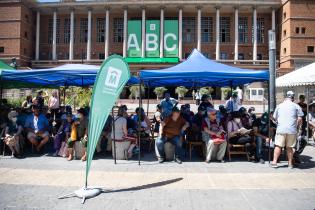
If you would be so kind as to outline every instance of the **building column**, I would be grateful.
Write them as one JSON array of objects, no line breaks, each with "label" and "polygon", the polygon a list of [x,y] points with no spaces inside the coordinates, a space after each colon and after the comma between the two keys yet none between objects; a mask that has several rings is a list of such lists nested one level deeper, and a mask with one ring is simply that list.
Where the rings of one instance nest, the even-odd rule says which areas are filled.
[{"label": "building column", "polygon": [[145,31],[146,17],[146,13],[145,8],[142,8],[142,40],[141,53],[141,57],[144,58],[145,56],[145,38],[146,36]]},{"label": "building column", "polygon": [[39,50],[40,34],[40,13],[41,12],[37,11],[36,27],[36,43],[35,56],[35,60],[39,60]]},{"label": "building column", "polygon": [[235,19],[234,17],[235,21],[235,43],[234,56],[234,60],[238,60],[238,56],[239,52],[238,54],[239,37],[239,12],[238,8],[235,8]]},{"label": "building column", "polygon": [[257,12],[256,8],[253,8],[253,61],[256,61],[257,59]]},{"label": "building column", "polygon": [[160,13],[160,58],[163,58],[164,46],[164,8],[161,8]]},{"label": "building column", "polygon": [[220,60],[220,8],[217,7],[216,10],[216,60]]},{"label": "building column", "polygon": [[183,56],[181,55],[183,54],[182,51],[182,8],[179,8],[179,13],[178,17],[179,25],[178,37],[179,41],[178,44],[179,42],[178,52],[179,60],[181,61]]},{"label": "building column", "polygon": [[127,57],[127,29],[128,19],[128,15],[127,17],[128,13],[127,8],[124,8],[124,27],[123,31],[124,29],[123,34],[123,56],[124,58]]},{"label": "building column", "polygon": [[52,48],[52,60],[56,60],[57,56],[56,58],[56,35],[57,19],[57,11],[54,11],[53,14],[53,33]]},{"label": "building column", "polygon": [[109,56],[109,8],[107,8],[106,11],[105,30],[105,50],[104,55],[105,53],[105,58],[106,60]]},{"label": "building column", "polygon": [[71,10],[70,17],[70,34],[69,49],[69,60],[73,60],[74,57],[73,56],[74,40],[74,10]]},{"label": "building column", "polygon": [[201,7],[198,7],[197,10],[197,50],[201,52]]},{"label": "building column", "polygon": [[92,20],[92,12],[90,8],[88,11],[88,28],[87,41],[87,45],[86,58],[88,61],[91,60],[91,36]]}]

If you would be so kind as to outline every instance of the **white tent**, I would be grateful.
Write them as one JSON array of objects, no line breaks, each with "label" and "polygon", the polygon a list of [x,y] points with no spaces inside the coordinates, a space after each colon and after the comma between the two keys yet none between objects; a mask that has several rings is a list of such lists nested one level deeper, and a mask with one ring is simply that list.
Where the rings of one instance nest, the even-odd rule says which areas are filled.
[{"label": "white tent", "polygon": [[276,79],[276,86],[279,87],[283,87],[302,86],[308,86],[315,85],[315,62],[299,69],[289,73]]}]

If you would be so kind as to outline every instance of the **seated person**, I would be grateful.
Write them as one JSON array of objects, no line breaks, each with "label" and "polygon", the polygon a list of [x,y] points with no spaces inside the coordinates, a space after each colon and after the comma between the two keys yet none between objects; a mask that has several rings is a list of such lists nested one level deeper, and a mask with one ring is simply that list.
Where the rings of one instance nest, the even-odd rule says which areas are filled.
[{"label": "seated person", "polygon": [[164,145],[167,141],[171,143],[176,146],[175,153],[175,162],[181,164],[182,162],[180,158],[182,151],[180,139],[180,135],[189,127],[189,123],[184,120],[180,115],[180,110],[176,107],[174,107],[170,116],[164,119],[161,123],[160,135],[156,142],[156,145],[159,152],[160,156],[158,159],[159,163],[163,163],[165,161],[164,156],[165,154],[164,149]]},{"label": "seated person", "polygon": [[252,122],[250,117],[248,113],[247,112],[246,108],[242,107],[239,110],[241,118],[241,122],[244,127],[244,128],[249,129],[253,128],[252,127]]},{"label": "seated person", "polygon": [[308,116],[310,131],[311,131],[310,134],[315,142],[315,102],[314,102],[310,104],[309,107],[309,116]]},{"label": "seated person", "polygon": [[71,113],[67,113],[66,118],[66,120],[63,120],[62,123],[59,128],[56,135],[55,134],[54,141],[54,148],[55,152],[53,155],[53,156],[57,156],[61,147],[62,142],[70,138],[71,131],[71,127],[73,122],[72,114]]},{"label": "seated person", "polygon": [[81,141],[82,144],[84,149],[84,154],[81,159],[83,161],[87,160],[86,159],[86,155],[88,128],[88,121],[86,117],[86,112],[83,108],[79,108],[81,109],[77,110],[76,120],[72,123],[71,129],[71,133],[70,137],[67,141],[68,151],[69,156],[68,157],[68,161],[71,161],[73,158],[73,148],[76,141]]},{"label": "seated person", "polygon": [[[112,140],[117,142],[116,143],[116,144],[122,141],[126,140],[126,138],[128,135],[127,125],[127,121],[124,115],[126,113],[123,107],[119,107],[118,111],[118,115],[114,118],[112,130],[111,135]],[[136,142],[132,142],[127,150],[128,159],[132,157],[133,148],[136,146]],[[113,153],[114,155],[114,150]]]},{"label": "seated person", "polygon": [[48,142],[49,138],[49,131],[48,133],[49,128],[49,124],[47,119],[44,115],[40,113],[40,109],[37,105],[33,105],[32,107],[32,111],[33,113],[27,117],[24,128],[27,133],[27,138],[31,143],[33,145],[36,147],[36,151],[39,152],[46,143]]},{"label": "seated person", "polygon": [[17,119],[18,113],[15,111],[11,111],[8,115],[9,122],[7,123],[5,131],[5,136],[4,141],[8,146],[12,152],[12,155],[15,157],[20,157],[21,155],[21,147],[20,149],[21,144],[23,141],[23,136],[21,135],[23,130],[23,127],[19,124],[17,123]]},{"label": "seated person", "polygon": [[159,133],[161,119],[161,106],[159,103],[156,107],[156,113],[155,111],[153,119],[154,127],[154,131],[155,133]]},{"label": "seated person", "polygon": [[228,115],[227,110],[224,105],[220,105],[219,107],[219,111],[217,113],[217,119],[220,123],[220,124],[223,128],[224,131],[228,130],[227,129]]},{"label": "seated person", "polygon": [[238,112],[232,112],[231,114],[231,118],[228,122],[227,124],[228,140],[230,144],[234,144],[245,145],[247,149],[251,156],[253,153],[253,148],[252,143],[253,145],[253,140],[251,136],[250,137],[251,131],[243,127],[242,122],[241,124],[240,113]]},{"label": "seated person", "polygon": [[257,117],[255,113],[255,107],[251,107],[248,109],[248,113],[250,117],[251,121],[252,122],[256,122],[254,121],[258,118]]},{"label": "seated person", "polygon": [[211,108],[206,111],[208,112],[207,113],[208,117],[205,118],[202,125],[203,133],[202,131],[203,140],[206,144],[207,148],[206,155],[206,161],[208,164],[212,160],[217,160],[223,162],[225,161],[223,159],[225,154],[227,143],[225,137],[225,132],[222,127],[219,123],[217,119],[217,111]]},{"label": "seated person", "polygon": [[204,113],[205,111],[203,105],[202,107],[198,107],[198,111],[194,116],[192,120],[192,124],[191,128],[193,137],[191,137],[195,140],[201,140],[202,138],[201,132],[202,130],[202,125],[204,117]]},{"label": "seated person", "polygon": [[146,115],[143,109],[144,108],[137,108],[136,111],[136,115],[133,116],[133,119],[136,124],[136,130],[138,130],[139,132],[139,117],[140,119],[141,126],[140,130],[140,137],[143,138],[148,138],[150,135],[151,123],[149,119]]},{"label": "seated person", "polygon": [[[262,118],[257,118],[255,122],[253,124],[253,131],[255,136],[256,148],[256,160],[257,160],[262,164],[264,164],[265,163],[264,158],[264,149],[263,151],[264,145],[265,143],[269,143],[270,142],[269,133],[268,128],[269,130],[268,119],[269,121],[268,113],[265,112],[261,117]],[[272,132],[276,125],[270,120],[271,135],[273,135],[273,133]]]}]

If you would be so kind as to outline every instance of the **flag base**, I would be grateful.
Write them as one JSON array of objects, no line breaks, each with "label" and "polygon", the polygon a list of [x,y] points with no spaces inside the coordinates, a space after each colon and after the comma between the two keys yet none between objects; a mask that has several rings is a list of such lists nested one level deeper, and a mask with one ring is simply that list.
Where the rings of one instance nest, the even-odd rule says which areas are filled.
[{"label": "flag base", "polygon": [[75,191],[74,193],[77,197],[82,198],[82,199],[81,203],[84,204],[85,200],[85,199],[90,198],[92,198],[98,196],[102,191],[102,189],[98,188],[88,187],[86,188],[84,187],[80,189]]},{"label": "flag base", "polygon": [[74,196],[82,199],[81,202],[81,204],[84,204],[85,200],[89,198],[92,198],[97,196],[103,192],[105,191],[101,188],[97,187],[82,187],[81,189],[74,191],[74,192],[64,196],[58,198],[60,199],[69,198],[69,196],[74,197]]}]

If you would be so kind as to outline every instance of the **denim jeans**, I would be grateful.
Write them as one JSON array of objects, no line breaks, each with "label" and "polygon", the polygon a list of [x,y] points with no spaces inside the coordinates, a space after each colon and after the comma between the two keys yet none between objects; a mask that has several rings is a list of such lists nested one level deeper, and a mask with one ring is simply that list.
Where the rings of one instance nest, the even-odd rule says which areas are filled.
[{"label": "denim jeans", "polygon": [[165,157],[164,146],[164,145],[167,141],[174,145],[175,147],[175,156],[177,157],[181,157],[182,153],[182,149],[180,140],[180,136],[176,136],[172,138],[163,137],[159,137],[156,141],[156,145],[158,150],[161,157]]},{"label": "denim jeans", "polygon": [[262,158],[263,160],[264,158],[264,149],[263,145],[264,141],[261,137],[256,137],[256,156],[258,160]]}]

